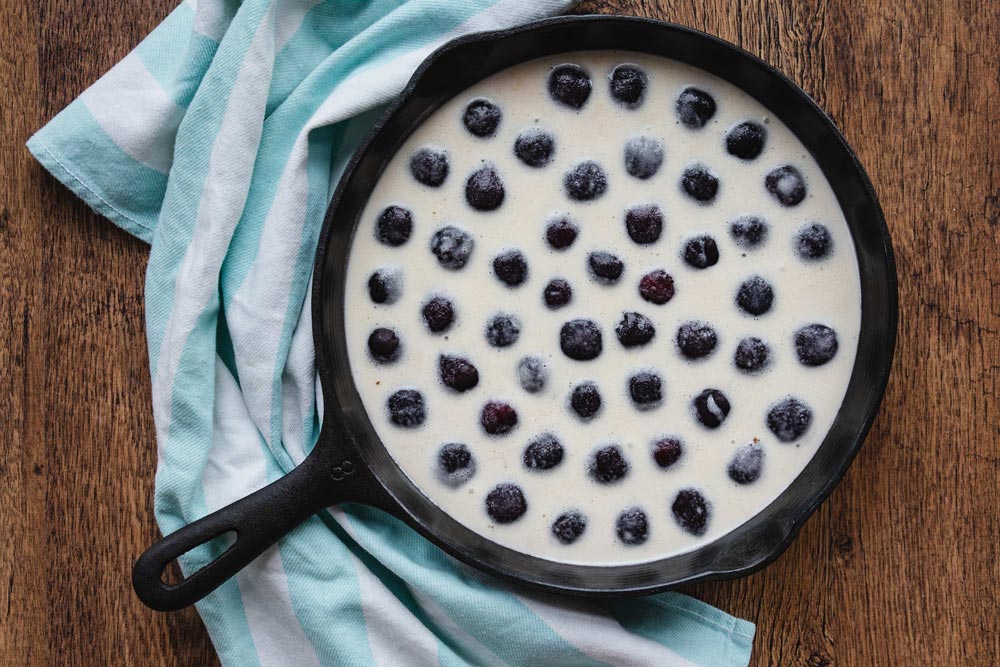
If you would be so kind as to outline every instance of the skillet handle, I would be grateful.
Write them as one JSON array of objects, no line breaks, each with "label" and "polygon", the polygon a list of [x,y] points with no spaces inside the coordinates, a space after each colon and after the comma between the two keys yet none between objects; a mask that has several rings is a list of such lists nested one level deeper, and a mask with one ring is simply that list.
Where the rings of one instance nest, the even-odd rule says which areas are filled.
[{"label": "skillet handle", "polygon": [[[132,575],[133,588],[142,602],[156,611],[175,611],[201,600],[247,565],[291,530],[312,515],[330,505],[355,500],[376,505],[384,504],[368,497],[378,484],[360,461],[337,457],[318,443],[311,455],[290,473],[252,494],[173,532],[147,549],[135,563]],[[234,532],[237,538],[220,556],[175,585],[162,582],[163,571],[170,562],[185,553],[228,532]]]}]

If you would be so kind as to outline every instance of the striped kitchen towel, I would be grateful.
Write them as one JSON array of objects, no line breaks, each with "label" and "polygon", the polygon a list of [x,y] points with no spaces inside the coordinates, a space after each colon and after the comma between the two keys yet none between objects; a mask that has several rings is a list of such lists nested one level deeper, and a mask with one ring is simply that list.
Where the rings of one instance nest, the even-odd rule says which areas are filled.
[{"label": "striped kitchen towel", "polygon": [[[201,0],[184,2],[123,60],[29,140],[28,148],[55,177],[116,224],[152,245],[146,278],[146,318],[158,452],[155,511],[162,532],[168,533],[273,481],[304,459],[318,437],[320,418],[308,295],[312,261],[323,214],[346,161],[385,103],[397,95],[419,62],[445,40],[473,31],[507,27],[563,11],[572,3],[565,0]],[[197,606],[225,665],[436,665],[491,664],[572,665],[746,665],[755,626],[685,596],[668,594],[632,600],[589,602],[530,593],[499,582],[457,563],[398,521],[372,508],[352,507],[312,518]],[[207,546],[182,558],[185,571],[201,566],[218,553]]]}]

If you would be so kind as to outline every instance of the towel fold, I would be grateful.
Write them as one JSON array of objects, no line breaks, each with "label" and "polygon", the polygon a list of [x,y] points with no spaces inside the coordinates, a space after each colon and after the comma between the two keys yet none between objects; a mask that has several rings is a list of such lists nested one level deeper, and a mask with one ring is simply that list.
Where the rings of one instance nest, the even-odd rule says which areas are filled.
[{"label": "towel fold", "polygon": [[[397,95],[419,62],[441,43],[467,32],[508,27],[558,13],[574,3],[564,0],[201,0],[184,2],[132,52],[28,141],[28,148],[45,167],[96,210],[152,246],[146,278],[146,319],[158,452],[154,511],[164,535],[273,481],[303,460],[315,443],[323,414],[315,371],[308,291],[314,253],[323,215],[343,167],[384,104]],[[197,606],[224,665],[452,665],[475,664],[574,665],[747,665],[755,626],[683,595],[667,594],[632,600],[589,602],[533,593],[496,581],[453,560],[397,520],[372,508],[347,506],[310,519]],[[182,557],[182,570],[193,571],[220,553],[210,544]]]}]

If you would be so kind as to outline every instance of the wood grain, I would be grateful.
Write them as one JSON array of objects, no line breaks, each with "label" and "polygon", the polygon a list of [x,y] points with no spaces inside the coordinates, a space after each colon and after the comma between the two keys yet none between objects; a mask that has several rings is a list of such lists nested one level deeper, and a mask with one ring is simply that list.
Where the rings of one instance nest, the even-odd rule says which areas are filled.
[{"label": "wood grain", "polygon": [[[756,53],[789,75],[829,111],[861,157],[881,197],[897,251],[902,309],[896,363],[885,404],[865,447],[846,478],[785,555],[767,570],[740,581],[692,587],[687,592],[758,624],[753,665],[987,665],[1000,658],[1000,385],[1000,243],[1000,57],[996,44],[1000,15],[989,3],[968,0],[904,3],[887,0],[689,0],[672,2],[586,1],[577,11],[615,12],[669,19],[713,33]],[[0,425],[0,665],[208,665],[218,661],[194,611],[160,616],[137,603],[128,585],[131,562],[158,535],[151,516],[155,453],[143,324],[142,287],[147,248],[93,213],[40,169],[22,146],[29,135],[127,52],[172,8],[173,0],[41,0],[27,3],[0,0],[0,128]]]}]

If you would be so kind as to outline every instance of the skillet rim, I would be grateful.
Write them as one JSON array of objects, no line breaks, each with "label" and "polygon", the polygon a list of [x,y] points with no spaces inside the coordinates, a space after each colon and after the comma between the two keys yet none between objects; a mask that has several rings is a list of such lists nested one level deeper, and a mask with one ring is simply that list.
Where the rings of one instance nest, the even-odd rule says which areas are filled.
[{"label": "skillet rim", "polygon": [[[890,236],[876,193],[860,161],[831,118],[801,88],[765,61],[733,44],[712,35],[677,24],[644,18],[612,15],[558,16],[512,28],[464,35],[439,47],[424,59],[407,84],[366,135],[343,172],[324,219],[314,263],[312,294],[313,337],[325,408],[324,426],[317,447],[330,446],[333,439],[351,444],[367,466],[383,494],[365,494],[363,502],[389,511],[453,556],[501,578],[544,590],[591,596],[643,595],[673,589],[682,584],[738,578],[761,570],[785,552],[805,522],[835,489],[863,444],[881,405],[892,367],[898,323],[898,292],[896,268]],[[766,508],[732,531],[705,545],[667,558],[635,564],[608,566],[586,566],[546,560],[499,546],[458,523],[410,484],[440,521],[449,522],[491,546],[493,553],[488,559],[467,544],[450,542],[426,521],[418,517],[391,484],[386,484],[380,470],[385,464],[373,463],[373,448],[392,458],[380,441],[363,443],[343,422],[351,415],[343,409],[332,362],[338,346],[344,352],[343,337],[337,345],[327,327],[331,308],[343,311],[342,299],[328,297],[338,290],[324,279],[333,271],[342,276],[346,266],[338,270],[330,267],[332,234],[345,223],[334,223],[348,187],[353,184],[360,163],[367,157],[374,141],[419,92],[429,71],[442,59],[468,47],[491,43],[500,46],[510,38],[562,26],[587,26],[602,22],[610,29],[627,30],[634,26],[663,31],[665,38],[676,32],[730,53],[774,79],[813,113],[833,145],[848,160],[851,174],[858,179],[864,196],[860,215],[849,213],[839,191],[845,187],[834,182],[812,146],[807,144],[834,189],[849,224],[863,282],[865,277],[856,225],[875,224],[882,256],[880,264],[885,276],[881,321],[873,323],[865,318],[865,299],[874,297],[862,290],[863,314],[858,350],[847,394],[832,428],[803,472]],[[647,569],[705,552],[713,552],[715,557],[685,575],[652,582],[641,577],[624,585],[581,585],[575,576],[563,582],[522,574],[507,568],[507,557],[578,571],[596,570],[606,573],[640,567]],[[797,486],[825,448],[840,421],[860,375],[866,378],[862,421],[819,487],[811,489],[807,500],[773,517],[773,509]],[[861,340],[874,324],[885,334],[874,354],[876,367],[862,368]],[[425,117],[470,86],[471,82],[437,96],[433,104],[396,139],[396,149]],[[756,98],[754,92],[697,62],[690,63],[730,82]],[[362,406],[351,377],[343,382],[353,390],[354,408]],[[546,56],[537,54],[508,62],[504,67]],[[396,150],[380,157],[379,174]],[[354,234],[362,210],[358,207],[349,234]],[[722,548],[731,542],[740,550],[734,555]],[[580,51],[608,49],[581,44]],[[391,464],[400,477],[409,480],[397,465]],[[373,430],[362,407],[360,411],[372,434]],[[646,50],[617,47],[667,57]],[[780,112],[767,107],[784,120]]]}]

